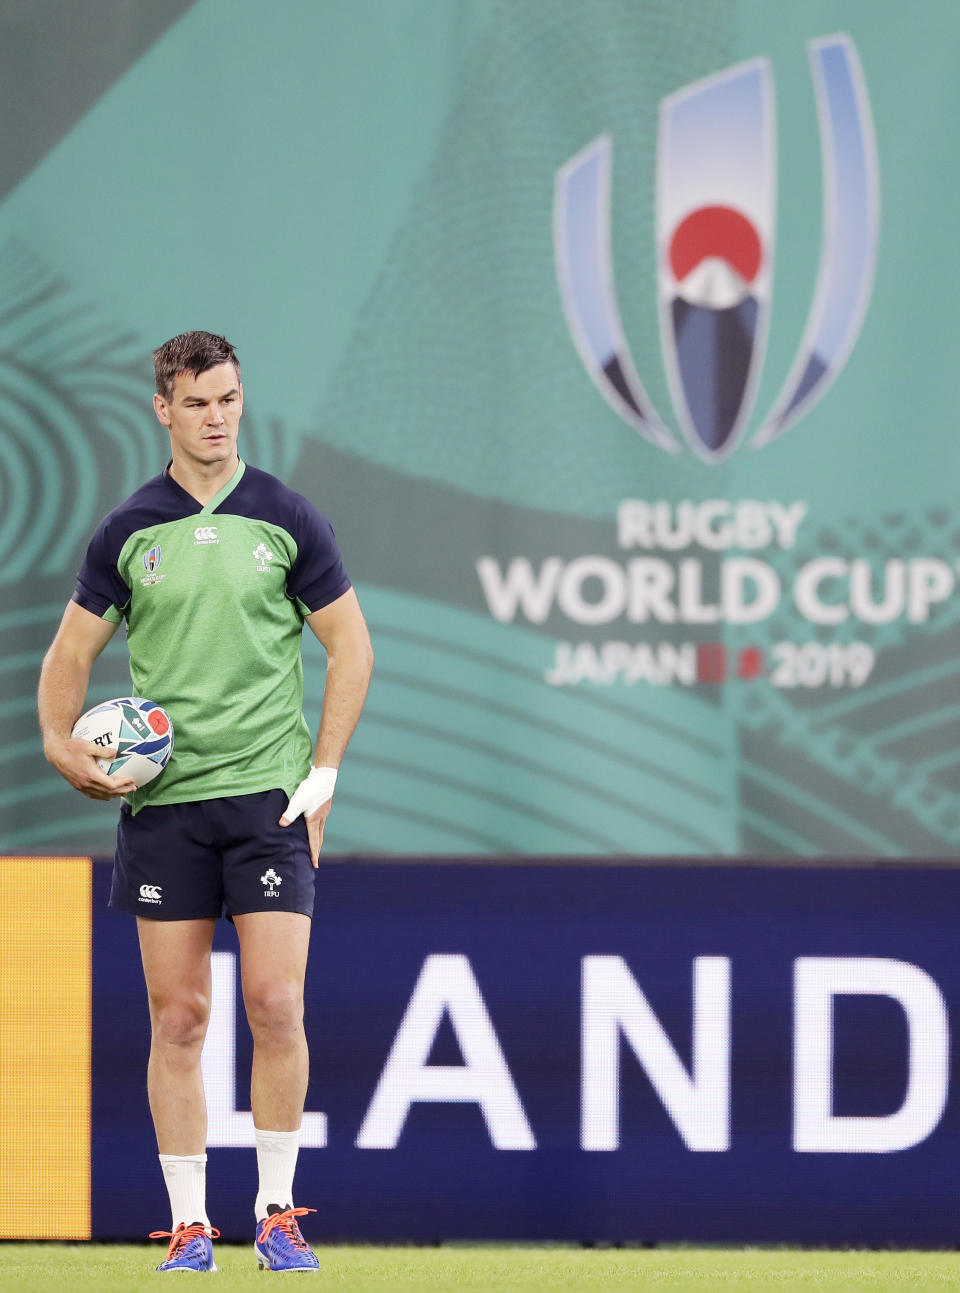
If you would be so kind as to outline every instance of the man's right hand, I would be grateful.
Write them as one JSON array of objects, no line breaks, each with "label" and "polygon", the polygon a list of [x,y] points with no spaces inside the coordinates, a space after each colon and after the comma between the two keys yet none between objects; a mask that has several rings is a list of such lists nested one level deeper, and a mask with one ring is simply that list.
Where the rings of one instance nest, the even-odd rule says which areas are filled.
[{"label": "man's right hand", "polygon": [[131,776],[121,773],[109,776],[98,767],[97,759],[116,757],[117,750],[111,747],[103,748],[92,742],[67,737],[48,740],[44,748],[45,757],[73,787],[89,798],[100,800],[107,800],[127,795],[137,788]]}]

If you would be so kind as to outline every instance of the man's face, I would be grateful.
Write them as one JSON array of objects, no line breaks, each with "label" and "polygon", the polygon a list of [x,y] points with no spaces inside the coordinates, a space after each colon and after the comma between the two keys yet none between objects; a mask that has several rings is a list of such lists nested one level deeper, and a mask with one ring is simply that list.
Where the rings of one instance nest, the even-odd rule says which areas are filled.
[{"label": "man's face", "polygon": [[189,372],[178,373],[169,401],[157,393],[154,397],[154,406],[159,421],[169,429],[175,459],[188,460],[197,465],[215,464],[233,459],[237,454],[238,427],[243,405],[243,391],[235,366],[229,361],[195,376]]}]

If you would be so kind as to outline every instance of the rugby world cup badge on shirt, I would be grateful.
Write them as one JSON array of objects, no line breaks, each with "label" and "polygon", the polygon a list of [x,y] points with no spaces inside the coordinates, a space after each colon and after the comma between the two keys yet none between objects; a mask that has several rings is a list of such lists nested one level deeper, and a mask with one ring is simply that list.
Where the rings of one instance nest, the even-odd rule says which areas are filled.
[{"label": "rugby world cup badge on shirt", "polygon": [[[723,460],[740,444],[752,415],[766,347],[773,290],[776,178],[773,76],[770,61],[762,57],[731,67],[676,91],[660,103],[656,188],[656,247],[661,346],[676,422],[688,447],[708,464]],[[878,243],[879,205],[875,136],[866,86],[855,46],[847,35],[812,40],[808,50],[818,114],[823,173],[823,225],[820,263],[806,327],[779,395],[751,438],[750,448],[762,448],[788,430],[818,402],[842,370],[857,340],[871,295]],[[622,326],[614,279],[611,244],[612,137],[603,134],[560,168],[555,179],[554,242],[558,281],[568,325],[582,362],[606,402],[649,443],[666,452],[678,452],[683,445],[653,406],[634,364]]]},{"label": "rugby world cup badge on shirt", "polygon": [[142,559],[147,575],[140,580],[142,586],[150,586],[158,584],[164,579],[165,573],[157,573],[162,560],[162,547],[158,544],[148,549],[143,555]]}]

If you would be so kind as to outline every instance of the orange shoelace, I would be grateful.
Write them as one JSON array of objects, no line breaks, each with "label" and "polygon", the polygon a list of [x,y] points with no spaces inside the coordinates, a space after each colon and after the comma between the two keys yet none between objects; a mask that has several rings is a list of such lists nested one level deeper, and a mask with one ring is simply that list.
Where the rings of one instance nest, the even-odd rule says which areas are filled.
[{"label": "orange shoelace", "polygon": [[278,1228],[283,1230],[297,1248],[308,1248],[307,1244],[295,1223],[295,1218],[317,1211],[311,1208],[293,1208],[273,1214],[267,1218],[259,1237],[259,1242],[264,1242],[273,1230]]},{"label": "orange shoelace", "polygon": [[188,1225],[182,1223],[173,1231],[161,1231],[151,1232],[149,1236],[152,1239],[168,1237],[170,1241],[166,1261],[172,1260],[186,1243],[203,1235],[208,1235],[212,1239],[220,1238],[220,1231],[213,1227],[207,1227],[199,1223]]}]

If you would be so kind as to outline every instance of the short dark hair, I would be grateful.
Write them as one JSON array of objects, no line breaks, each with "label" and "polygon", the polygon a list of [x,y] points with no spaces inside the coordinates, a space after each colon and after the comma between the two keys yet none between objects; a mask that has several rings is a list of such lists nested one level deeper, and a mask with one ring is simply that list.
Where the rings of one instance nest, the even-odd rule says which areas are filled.
[{"label": "short dark hair", "polygon": [[153,352],[157,394],[167,401],[171,398],[176,378],[181,373],[190,372],[195,377],[212,368],[227,362],[234,364],[239,382],[241,374],[240,365],[233,345],[222,336],[202,331],[190,331],[173,337]]}]

